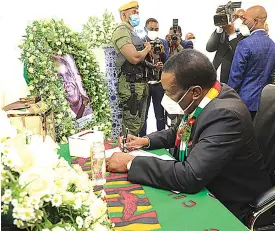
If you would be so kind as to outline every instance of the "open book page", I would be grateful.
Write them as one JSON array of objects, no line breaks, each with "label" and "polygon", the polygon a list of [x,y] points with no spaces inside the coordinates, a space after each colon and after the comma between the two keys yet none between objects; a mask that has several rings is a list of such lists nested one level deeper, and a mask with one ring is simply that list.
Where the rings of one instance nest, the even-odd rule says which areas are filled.
[{"label": "open book page", "polygon": [[[163,155],[159,155],[153,154],[149,152],[142,150],[136,150],[129,153],[130,154],[136,156],[145,156],[154,157],[164,160],[175,160],[170,156],[165,154]],[[107,150],[105,150],[105,154],[106,158],[108,158],[115,152],[121,152],[120,148],[118,147],[115,148]]]}]

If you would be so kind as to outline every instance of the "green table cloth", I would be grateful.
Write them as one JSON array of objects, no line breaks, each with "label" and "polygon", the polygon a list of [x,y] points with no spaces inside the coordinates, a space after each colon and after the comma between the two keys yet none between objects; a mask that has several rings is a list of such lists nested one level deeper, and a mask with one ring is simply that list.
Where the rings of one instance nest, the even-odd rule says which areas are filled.
[{"label": "green table cloth", "polygon": [[[183,193],[177,194],[164,190],[157,189],[143,185],[142,187],[146,194],[139,196],[139,199],[144,200],[148,200],[151,209],[147,210],[145,214],[156,213],[157,219],[159,225],[148,225],[148,229],[144,228],[144,224],[140,226],[142,228],[134,230],[150,230],[173,231],[247,231],[248,229],[215,198],[205,189],[198,193],[192,195]],[[60,156],[64,157],[71,164],[71,159],[68,145],[60,145],[61,147],[59,151]],[[169,153],[164,149],[151,151],[151,152],[158,155],[164,155]],[[110,218],[122,216],[121,211],[109,213]],[[142,211],[136,210],[135,217],[142,216]],[[119,183],[115,185],[116,189],[125,187],[125,184],[118,185]],[[104,187],[105,190],[113,186],[107,183]],[[139,187],[139,185],[131,184],[126,187]],[[116,230],[128,230],[119,228]]]}]

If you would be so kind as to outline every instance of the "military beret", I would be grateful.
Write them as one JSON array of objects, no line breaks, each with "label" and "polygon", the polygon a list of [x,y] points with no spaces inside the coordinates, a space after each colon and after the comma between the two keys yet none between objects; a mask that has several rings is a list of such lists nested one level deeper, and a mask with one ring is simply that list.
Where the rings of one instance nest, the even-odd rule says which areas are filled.
[{"label": "military beret", "polygon": [[134,8],[138,8],[139,6],[137,1],[132,1],[128,3],[123,5],[119,8],[119,12],[129,9]]}]

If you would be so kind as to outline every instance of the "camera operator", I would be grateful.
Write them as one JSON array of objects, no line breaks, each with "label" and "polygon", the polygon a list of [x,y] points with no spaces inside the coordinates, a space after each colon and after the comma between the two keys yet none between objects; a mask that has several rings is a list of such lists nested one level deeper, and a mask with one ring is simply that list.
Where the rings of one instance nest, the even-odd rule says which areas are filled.
[{"label": "camera operator", "polygon": [[238,33],[239,28],[243,21],[239,18],[246,12],[242,9],[240,9],[234,14],[232,18],[232,22],[225,26],[217,27],[211,36],[207,43],[206,48],[207,52],[216,52],[213,62],[216,71],[221,64],[220,82],[227,83],[229,77],[230,69],[232,61],[238,41],[242,39],[242,35]]},{"label": "camera operator", "polygon": [[163,64],[167,59],[169,54],[169,50],[167,42],[164,40],[159,38],[159,33],[158,35],[159,28],[159,24],[157,20],[153,18],[149,18],[146,22],[145,27],[146,32],[147,30],[147,35],[145,38],[146,42],[150,42],[152,49],[147,58],[145,59],[152,64],[148,71],[148,75],[149,93],[147,101],[146,119],[142,129],[139,135],[141,136],[145,136],[147,131],[147,123],[148,113],[150,105],[152,99],[154,110],[156,121],[158,131],[165,129],[165,122],[164,109],[161,104],[164,93],[162,86],[160,82],[160,77]]},{"label": "camera operator", "polygon": [[169,47],[169,56],[175,55],[176,54],[180,52],[181,50],[186,49],[193,49],[193,42],[190,40],[183,40],[182,37],[182,30],[180,26],[177,26],[176,29],[173,27],[170,28],[169,33],[166,37]]}]

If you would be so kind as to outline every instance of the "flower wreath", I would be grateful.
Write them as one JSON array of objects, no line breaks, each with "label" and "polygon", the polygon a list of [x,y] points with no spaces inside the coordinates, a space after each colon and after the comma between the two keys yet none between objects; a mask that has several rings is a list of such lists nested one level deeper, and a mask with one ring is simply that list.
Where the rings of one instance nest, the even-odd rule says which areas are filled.
[{"label": "flower wreath", "polygon": [[113,32],[118,25],[118,23],[116,23],[115,18],[112,13],[105,10],[104,14],[103,14],[102,18],[94,17],[95,16],[89,18],[87,22],[83,27],[81,34],[81,39],[85,40],[85,43],[87,43],[89,48],[94,49],[92,48],[104,47],[112,45],[111,39]]},{"label": "flower wreath", "polygon": [[23,44],[19,46],[22,50],[20,59],[26,67],[29,80],[29,89],[32,95],[40,95],[43,101],[49,106],[53,108],[55,116],[55,126],[57,142],[66,143],[68,136],[77,132],[76,119],[72,118],[70,106],[66,99],[66,93],[63,87],[61,78],[57,77],[57,68],[56,63],[52,60],[52,56],[57,55],[63,55],[68,54],[73,56],[82,78],[83,85],[91,102],[91,106],[93,111],[93,120],[84,126],[84,128],[90,128],[97,126],[105,132],[105,136],[109,137],[112,130],[110,119],[110,110],[108,100],[108,94],[106,84],[103,75],[100,71],[99,66],[92,52],[88,47],[84,40],[80,39],[79,33],[73,31],[64,24],[63,20],[53,20],[47,20],[35,21],[26,28],[26,35],[24,39]]}]

